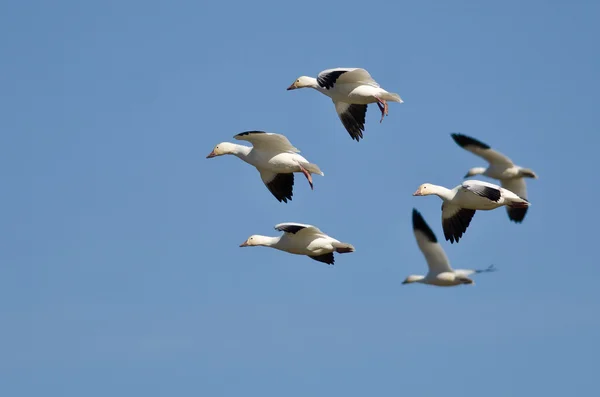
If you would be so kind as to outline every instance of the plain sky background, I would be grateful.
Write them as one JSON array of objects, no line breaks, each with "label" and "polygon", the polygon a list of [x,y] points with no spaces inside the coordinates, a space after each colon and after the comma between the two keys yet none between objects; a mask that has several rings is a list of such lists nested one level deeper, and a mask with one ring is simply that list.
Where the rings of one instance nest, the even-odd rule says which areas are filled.
[{"label": "plain sky background", "polygon": [[[3,2],[0,6],[0,177],[2,182],[0,244],[0,393],[4,396],[299,396],[587,396],[596,394],[600,328],[599,265],[596,253],[599,191],[597,181],[600,8],[599,2],[519,1],[491,2],[465,1],[296,2],[108,1],[35,1]],[[484,268],[493,263],[500,271],[476,276],[476,285],[444,288],[400,284],[408,274],[424,274],[427,267],[411,232],[411,210],[417,207],[442,241],[439,198],[411,196],[424,181],[454,187],[469,168],[485,163],[457,146],[449,136],[452,131],[474,136],[537,172],[540,178],[528,183],[531,208],[523,224],[510,223],[504,209],[478,213],[460,244],[441,242],[455,268]],[[285,205],[274,200],[253,168],[233,156],[205,159],[215,145],[246,129],[283,133],[326,173],[315,177],[315,191],[297,175],[293,201]],[[356,144],[344,129],[329,99],[313,90],[285,91],[295,78],[335,67],[365,67],[386,90],[399,93],[406,103],[390,105],[389,116],[380,124],[377,106],[369,106],[365,139]],[[355,245],[356,253],[337,256],[334,267],[271,249],[237,247],[251,234],[278,235],[272,226],[287,221],[315,224],[332,236]]]}]

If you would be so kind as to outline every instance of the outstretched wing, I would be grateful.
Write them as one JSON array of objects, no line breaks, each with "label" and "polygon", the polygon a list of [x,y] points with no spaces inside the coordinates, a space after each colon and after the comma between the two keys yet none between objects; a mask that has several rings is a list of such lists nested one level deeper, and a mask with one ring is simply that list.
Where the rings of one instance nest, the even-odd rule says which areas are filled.
[{"label": "outstretched wing", "polygon": [[275,230],[281,231],[285,233],[294,234],[299,234],[303,235],[308,234],[324,234],[321,230],[316,227],[312,225],[296,223],[281,223],[274,226]]},{"label": "outstretched wing", "polygon": [[488,272],[493,272],[497,270],[493,264],[484,269],[458,269],[453,272],[458,275],[467,277],[473,274],[476,274]]},{"label": "outstretched wing", "polygon": [[[526,183],[524,178],[516,178],[514,179],[504,180],[503,179],[501,183],[502,187],[514,193],[523,199],[527,200],[527,192]],[[524,219],[528,209],[528,207],[520,208],[513,208],[506,205],[506,209],[510,220],[516,223],[521,223]]]},{"label": "outstretched wing", "polygon": [[510,167],[514,166],[512,160],[503,154],[490,148],[490,146],[471,137],[462,134],[455,133],[451,134],[453,139],[459,146],[484,159],[490,164],[499,165]]},{"label": "outstretched wing", "polygon": [[325,263],[329,265],[334,265],[334,256],[333,252],[329,253],[316,256],[311,256],[309,255],[308,257],[314,260]]},{"label": "outstretched wing", "polygon": [[380,87],[378,83],[372,78],[367,70],[360,68],[335,68],[321,71],[317,77],[317,82],[321,88],[330,89],[337,84],[347,84],[345,83],[364,84],[376,87]]},{"label": "outstretched wing", "polygon": [[283,202],[287,203],[288,200],[292,200],[293,193],[294,177],[294,173],[282,173],[278,174],[268,171],[260,171],[261,178],[266,186],[273,195],[279,202]]},{"label": "outstretched wing", "polygon": [[478,196],[489,199],[490,201],[497,202],[501,199],[502,195],[500,190],[498,186],[486,182],[478,181],[464,181],[461,186],[468,191],[477,195]]},{"label": "outstretched wing", "polygon": [[234,136],[235,139],[249,141],[257,150],[289,152],[299,153],[300,151],[292,145],[288,138],[281,134],[271,133],[260,131],[246,131]]},{"label": "outstretched wing", "polygon": [[367,105],[350,104],[343,102],[334,102],[337,114],[345,128],[353,140],[359,141],[363,136],[363,135]]},{"label": "outstretched wing", "polygon": [[420,213],[415,209],[413,209],[412,216],[413,231],[418,245],[426,259],[429,268],[429,272],[437,274],[444,272],[452,272],[448,258],[440,244],[439,244],[435,235]]},{"label": "outstretched wing", "polygon": [[442,206],[442,223],[445,239],[450,241],[451,243],[458,242],[466,231],[476,211],[468,209],[461,208],[455,205],[447,204],[445,201]]}]

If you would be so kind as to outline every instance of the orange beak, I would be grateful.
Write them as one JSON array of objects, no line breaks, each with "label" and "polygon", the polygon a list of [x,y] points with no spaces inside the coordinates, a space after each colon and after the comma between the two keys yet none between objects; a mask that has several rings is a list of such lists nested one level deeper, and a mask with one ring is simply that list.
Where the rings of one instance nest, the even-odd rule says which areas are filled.
[{"label": "orange beak", "polygon": [[205,158],[212,158],[216,156],[216,153],[215,155],[214,150],[210,152],[210,154]]},{"label": "orange beak", "polygon": [[239,247],[246,247],[248,246],[247,241],[247,240],[243,242]]},{"label": "orange beak", "polygon": [[295,85],[295,82],[286,89],[288,90],[293,90],[297,88]]}]

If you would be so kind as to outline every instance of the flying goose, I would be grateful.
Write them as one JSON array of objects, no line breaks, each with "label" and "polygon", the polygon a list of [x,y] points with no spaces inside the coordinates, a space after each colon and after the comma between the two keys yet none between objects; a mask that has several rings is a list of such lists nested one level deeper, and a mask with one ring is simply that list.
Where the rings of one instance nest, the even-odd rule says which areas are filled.
[{"label": "flying goose", "polygon": [[339,118],[353,140],[359,141],[363,136],[367,105],[376,102],[381,112],[380,124],[383,120],[384,116],[388,115],[388,101],[404,103],[398,94],[386,91],[377,83],[365,69],[359,68],[335,68],[322,71],[318,74],[317,78],[305,76],[301,76],[289,86],[287,90],[309,87],[314,89],[331,98]]},{"label": "flying goose", "polygon": [[413,208],[412,219],[413,231],[419,248],[425,257],[428,267],[428,272],[425,276],[421,275],[409,275],[401,284],[418,283],[439,286],[454,286],[464,284],[474,284],[474,282],[469,276],[480,273],[487,272],[491,272],[496,270],[493,265],[481,270],[465,269],[452,269],[446,254],[437,239],[434,233],[417,210]]},{"label": "flying goose", "polygon": [[528,201],[520,197],[514,193],[502,187],[486,182],[474,180],[467,180],[452,189],[448,189],[444,187],[427,183],[421,185],[413,195],[417,196],[436,195],[443,200],[442,211],[442,223],[445,239],[450,241],[451,243],[458,242],[466,231],[474,215],[477,210],[491,210],[503,206],[507,206],[515,208],[525,208],[530,205]]},{"label": "flying goose", "polygon": [[233,136],[238,140],[244,140],[251,143],[252,147],[226,142],[219,143],[206,158],[231,154],[254,166],[259,172],[264,183],[271,193],[280,202],[292,201],[294,180],[294,173],[301,172],[307,179],[312,190],[313,188],[312,174],[324,175],[317,165],[311,163],[302,156],[297,153],[301,152],[292,145],[284,135],[259,131],[247,131]]},{"label": "flying goose", "polygon": [[355,248],[351,244],[343,243],[329,236],[314,226],[306,224],[294,223],[281,223],[275,226],[275,230],[283,232],[282,236],[273,237],[258,235],[252,235],[239,247],[260,246],[270,247],[293,254],[301,255],[305,255],[314,260],[332,265],[334,264],[334,252],[340,253],[347,253],[354,252]]},{"label": "flying goose", "polygon": [[[502,187],[513,192],[523,199],[527,199],[527,191],[525,178],[539,178],[531,169],[525,168],[515,165],[511,159],[499,152],[490,148],[487,144],[468,136],[457,133],[450,134],[453,139],[459,146],[472,153],[486,160],[489,164],[487,168],[483,167],[477,167],[471,168],[465,176],[465,178],[480,174],[500,181]],[[527,207],[520,208],[506,207],[508,214],[510,220],[516,223],[522,223],[528,209]]]}]

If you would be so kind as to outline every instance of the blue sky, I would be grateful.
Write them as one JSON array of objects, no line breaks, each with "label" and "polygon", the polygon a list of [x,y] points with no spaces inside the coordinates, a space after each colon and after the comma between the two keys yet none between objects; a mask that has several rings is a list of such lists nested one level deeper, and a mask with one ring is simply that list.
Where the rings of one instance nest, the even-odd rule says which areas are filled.
[{"label": "blue sky", "polygon": [[[288,396],[443,395],[448,396],[591,395],[594,391],[600,329],[597,255],[597,176],[599,57],[597,49],[599,4],[592,2],[474,2],[463,1],[304,3],[267,2],[121,1],[87,2],[4,2],[0,7],[0,149],[1,205],[0,294],[0,389],[5,396],[132,396]],[[467,169],[484,163],[452,142],[450,132],[460,132],[481,139],[541,176],[527,185],[532,206],[523,225],[509,223],[504,209],[477,214],[460,244],[442,243],[455,268],[482,268],[494,263],[500,271],[476,276],[476,286],[449,288],[399,284],[409,274],[425,273],[425,261],[417,247],[410,224],[412,207],[417,208],[441,239],[440,199],[411,196],[424,181],[452,187],[460,182]],[[243,131],[256,129],[283,133],[326,173],[315,177],[315,191],[298,177],[292,203],[278,203],[265,188],[255,170],[234,157],[205,158],[215,145]],[[390,105],[390,114],[381,125],[376,105],[369,108],[364,141],[353,142],[337,118],[331,100],[311,90],[285,91],[295,78],[337,66],[366,68],[384,88],[399,93],[406,103]],[[335,267],[266,248],[237,248],[251,234],[277,235],[272,226],[285,221],[309,223],[356,247],[356,253],[338,256]]]}]

